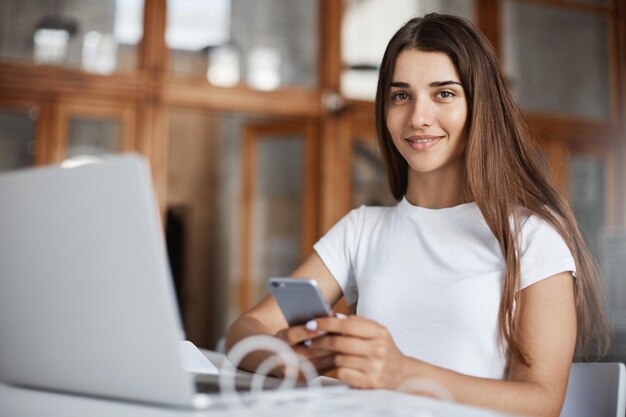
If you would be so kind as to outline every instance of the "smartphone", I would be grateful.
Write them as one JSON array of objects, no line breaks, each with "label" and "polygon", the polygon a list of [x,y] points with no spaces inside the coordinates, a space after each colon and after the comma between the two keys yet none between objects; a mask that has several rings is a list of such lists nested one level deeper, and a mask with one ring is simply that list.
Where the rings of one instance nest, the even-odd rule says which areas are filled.
[{"label": "smartphone", "polygon": [[279,306],[289,325],[290,326],[302,325],[311,320],[319,317],[332,316],[332,310],[323,295],[317,283],[314,279],[290,278],[276,278],[269,278],[268,285],[269,289]]}]

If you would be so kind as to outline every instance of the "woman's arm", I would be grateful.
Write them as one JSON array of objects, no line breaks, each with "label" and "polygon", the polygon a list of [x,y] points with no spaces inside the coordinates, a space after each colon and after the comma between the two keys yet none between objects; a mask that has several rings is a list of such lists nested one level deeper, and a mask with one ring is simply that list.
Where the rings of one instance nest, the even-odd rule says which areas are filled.
[{"label": "woman's arm", "polygon": [[428,379],[444,386],[450,391],[456,401],[531,416],[558,416],[562,406],[575,347],[576,335],[576,317],[572,276],[570,273],[561,273],[541,281],[521,291],[520,329],[525,350],[529,356],[530,367],[515,358],[511,359],[508,380],[504,381],[468,376],[442,368],[402,355],[391,338],[386,328],[372,321],[352,316],[347,321],[332,318],[316,319],[317,329],[340,334],[320,337],[313,342],[314,347],[330,350],[336,352],[335,362],[338,378],[355,387],[396,389],[401,384],[413,378]]},{"label": "woman's arm", "polygon": [[[249,336],[262,334],[267,335],[278,336],[292,346],[296,352],[301,354],[308,358],[320,372],[330,368],[334,368],[334,353],[321,349],[308,349],[299,343],[312,337],[312,333],[302,326],[289,327],[280,309],[272,296],[268,295],[263,300],[239,317],[230,327],[227,331],[225,341],[225,347],[227,352],[239,341]],[[324,296],[331,306],[337,303],[342,294],[341,289],[318,255],[315,252],[289,276],[296,278],[312,278],[317,281]],[[247,356],[240,365],[241,368],[252,371],[270,354],[266,352],[259,352]]]}]

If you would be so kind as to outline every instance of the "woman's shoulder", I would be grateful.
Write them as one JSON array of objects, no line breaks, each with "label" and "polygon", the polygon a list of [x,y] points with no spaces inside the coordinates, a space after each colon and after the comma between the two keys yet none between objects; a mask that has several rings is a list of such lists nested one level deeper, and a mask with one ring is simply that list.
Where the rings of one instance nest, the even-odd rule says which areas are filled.
[{"label": "woman's shoulder", "polygon": [[[521,277],[521,289],[525,288],[541,280],[566,271],[576,275],[576,263],[566,236],[563,236],[546,216],[527,210],[520,226],[519,246]],[[559,221],[556,216],[554,221]]]},{"label": "woman's shoulder", "polygon": [[[548,233],[549,234],[559,234],[555,227],[546,217],[526,208],[520,208],[518,211],[520,222],[520,229],[522,236],[526,236],[528,237],[539,234],[540,235]],[[556,216],[554,216],[555,220]]]},{"label": "woman's shoulder", "polygon": [[[314,247],[316,251],[325,253],[330,252],[342,251],[346,248],[352,248],[347,251],[353,250],[356,251],[360,241],[370,235],[374,230],[382,228],[385,229],[385,224],[386,213],[393,212],[393,207],[367,206],[362,206],[352,209],[327,231]],[[325,247],[333,248],[327,251]]]},{"label": "woman's shoulder", "polygon": [[387,216],[394,214],[396,206],[374,206],[362,205],[357,208],[353,209],[348,213],[347,217],[351,218],[358,223],[367,224],[375,223],[379,221]]},{"label": "woman's shoulder", "polygon": [[520,248],[522,253],[533,252],[563,256],[571,256],[568,243],[568,237],[563,235],[564,232],[558,230],[554,223],[558,221],[558,217],[554,216],[552,220],[548,220],[547,216],[541,215],[532,211],[525,209],[520,219],[519,236]]}]

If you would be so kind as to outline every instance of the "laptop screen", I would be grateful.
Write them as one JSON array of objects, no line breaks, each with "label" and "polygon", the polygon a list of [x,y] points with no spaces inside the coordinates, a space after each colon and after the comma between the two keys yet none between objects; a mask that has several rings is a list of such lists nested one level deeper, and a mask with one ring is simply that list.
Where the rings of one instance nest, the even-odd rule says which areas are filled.
[{"label": "laptop screen", "polygon": [[182,327],[177,308],[166,255],[163,232],[147,162],[136,154],[109,158],[103,162],[69,169],[50,167],[13,172],[0,175],[0,334],[0,380],[12,384],[111,397],[186,405],[192,400],[193,383],[183,369],[179,351]]}]

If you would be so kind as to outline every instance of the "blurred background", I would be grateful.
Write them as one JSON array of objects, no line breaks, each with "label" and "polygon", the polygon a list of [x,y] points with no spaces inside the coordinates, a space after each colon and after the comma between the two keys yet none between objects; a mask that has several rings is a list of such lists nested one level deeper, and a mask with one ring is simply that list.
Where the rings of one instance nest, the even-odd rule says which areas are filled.
[{"label": "blurred background", "polygon": [[560,189],[570,197],[588,243],[606,278],[616,343],[609,359],[626,360],[626,6],[621,0],[57,0],[0,0],[0,172],[132,150],[146,156],[151,164],[181,311],[188,338],[201,347],[213,348],[233,319],[264,296],[267,277],[287,275],[311,251],[312,244],[347,211],[362,204],[393,204],[375,140],[373,104],[378,67],[385,46],[392,34],[411,17],[438,10],[469,18],[487,35],[499,55],[511,86],[527,114],[544,152],[546,164]]}]

